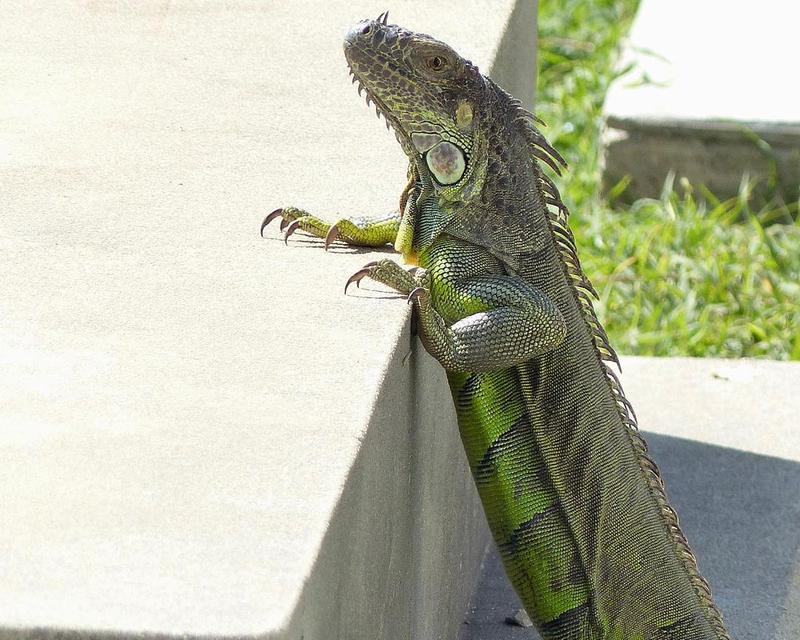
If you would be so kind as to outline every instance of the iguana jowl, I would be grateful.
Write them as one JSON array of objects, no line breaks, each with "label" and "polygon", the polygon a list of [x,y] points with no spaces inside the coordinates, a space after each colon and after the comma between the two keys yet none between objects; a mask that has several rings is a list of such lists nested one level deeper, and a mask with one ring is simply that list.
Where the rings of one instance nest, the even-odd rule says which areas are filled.
[{"label": "iguana jowl", "polygon": [[389,242],[417,269],[408,270],[388,259],[369,264],[351,277],[347,284],[369,277],[409,296],[417,310],[419,336],[427,350],[445,367],[454,399],[462,441],[489,523],[509,577],[544,640],[590,639],[617,640],[729,640],[720,615],[668,502],[660,476],[637,429],[635,415],[608,363],[617,359],[592,308],[593,289],[581,270],[565,207],[553,182],[539,169],[539,160],[558,172],[562,159],[540,134],[532,114],[448,46],[430,37],[388,24],[384,13],[378,20],[360,22],[346,36],[344,51],[355,81],[393,128],[410,161],[409,184],[401,197],[401,215],[329,224],[296,208],[282,208],[267,216],[262,227],[280,216],[287,237],[298,227],[326,239],[326,246],[337,237],[353,244],[380,245]]}]

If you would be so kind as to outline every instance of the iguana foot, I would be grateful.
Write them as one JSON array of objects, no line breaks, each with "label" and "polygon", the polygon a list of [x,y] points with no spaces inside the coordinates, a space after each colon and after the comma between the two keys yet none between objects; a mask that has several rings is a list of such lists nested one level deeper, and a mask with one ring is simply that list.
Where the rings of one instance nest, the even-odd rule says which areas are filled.
[{"label": "iguana foot", "polygon": [[262,236],[267,225],[275,219],[280,218],[280,230],[284,232],[284,241],[288,244],[288,239],[298,228],[316,237],[325,238],[331,226],[330,224],[315,216],[311,215],[307,212],[301,209],[294,207],[283,207],[275,210],[266,216],[262,223],[260,231]]},{"label": "iguana foot", "polygon": [[345,285],[345,294],[350,284],[354,283],[359,287],[361,279],[368,278],[385,285],[406,296],[419,287],[417,281],[425,276],[420,274],[423,270],[416,268],[414,275],[395,262],[388,259],[368,263],[348,279]]},{"label": "iguana foot", "polygon": [[380,246],[394,242],[399,226],[399,215],[395,212],[379,218],[358,218],[354,220],[343,218],[331,224],[301,209],[294,207],[286,207],[277,209],[266,216],[261,225],[261,236],[269,223],[280,217],[280,228],[284,233],[284,242],[298,229],[324,240],[325,250],[337,239],[351,245],[366,246]]},{"label": "iguana foot", "polygon": [[373,261],[364,265],[364,267],[352,275],[348,279],[343,290],[346,295],[349,285],[355,283],[360,289],[360,281],[364,278],[370,276],[370,271],[373,267],[377,265],[377,261]]},{"label": "iguana foot", "polygon": [[343,218],[331,225],[325,237],[325,250],[336,240],[340,240],[350,245],[377,246],[389,242],[393,242],[397,232],[393,229],[389,230],[388,234],[382,229],[378,229],[374,227],[363,227],[358,225],[351,220]]}]

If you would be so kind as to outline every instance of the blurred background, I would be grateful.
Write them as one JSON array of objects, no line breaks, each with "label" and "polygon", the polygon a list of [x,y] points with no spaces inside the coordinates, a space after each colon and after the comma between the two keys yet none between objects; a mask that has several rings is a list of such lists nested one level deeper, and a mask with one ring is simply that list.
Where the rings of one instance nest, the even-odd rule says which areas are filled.
[{"label": "blurred background", "polygon": [[785,360],[800,360],[800,226],[797,219],[800,158],[800,95],[796,71],[795,41],[787,38],[795,10],[784,3],[768,3],[757,12],[729,3],[666,3],[631,0],[540,0],[537,113],[548,125],[545,133],[571,166],[560,186],[570,211],[582,261],[601,297],[597,310],[617,351],[633,355],[755,357]]}]

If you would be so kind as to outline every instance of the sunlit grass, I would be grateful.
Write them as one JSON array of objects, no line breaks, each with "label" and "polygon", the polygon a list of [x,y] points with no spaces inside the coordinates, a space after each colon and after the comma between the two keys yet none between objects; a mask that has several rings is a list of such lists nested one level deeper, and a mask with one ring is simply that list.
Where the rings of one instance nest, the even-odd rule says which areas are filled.
[{"label": "sunlit grass", "polygon": [[781,205],[752,211],[748,204],[749,187],[744,184],[740,196],[722,203],[702,188],[694,188],[684,180],[667,180],[661,199],[641,200],[624,209],[613,209],[599,194],[601,172],[599,144],[602,124],[602,101],[615,72],[616,55],[636,10],[636,0],[539,0],[540,63],[537,114],[550,124],[545,133],[570,164],[570,169],[559,183],[564,200],[572,212],[572,223],[584,269],[601,295],[597,310],[617,351],[644,355],[741,356],[800,360],[800,224],[791,221],[790,211]]}]

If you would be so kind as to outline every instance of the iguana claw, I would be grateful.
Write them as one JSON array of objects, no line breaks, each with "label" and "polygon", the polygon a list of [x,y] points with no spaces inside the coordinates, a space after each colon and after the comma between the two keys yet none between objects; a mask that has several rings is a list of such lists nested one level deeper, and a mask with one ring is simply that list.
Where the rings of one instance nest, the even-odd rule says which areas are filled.
[{"label": "iguana claw", "polygon": [[294,220],[286,226],[286,230],[284,236],[284,241],[288,246],[288,238],[296,231],[299,226],[299,220]]},{"label": "iguana claw", "polygon": [[327,233],[324,240],[324,247],[327,252],[329,247],[339,236],[339,230],[336,224],[335,224],[330,227]]},{"label": "iguana claw", "polygon": [[413,289],[408,295],[406,300],[409,305],[416,301],[419,296],[427,294],[427,290],[423,287],[418,286]]},{"label": "iguana claw", "polygon": [[273,211],[265,217],[262,223],[260,231],[262,238],[263,236],[263,232],[266,226],[272,221],[276,218],[282,216],[283,212],[283,208],[280,208]]},{"label": "iguana claw", "polygon": [[355,283],[357,287],[360,287],[360,282],[364,277],[368,276],[372,268],[378,264],[377,260],[366,264],[358,271],[352,275],[350,277],[347,281],[344,288],[345,295],[350,284]]}]

